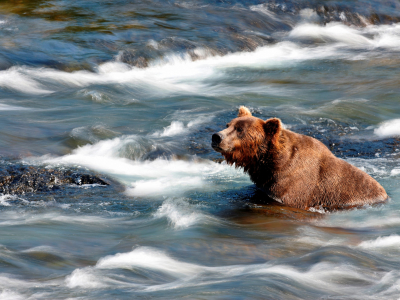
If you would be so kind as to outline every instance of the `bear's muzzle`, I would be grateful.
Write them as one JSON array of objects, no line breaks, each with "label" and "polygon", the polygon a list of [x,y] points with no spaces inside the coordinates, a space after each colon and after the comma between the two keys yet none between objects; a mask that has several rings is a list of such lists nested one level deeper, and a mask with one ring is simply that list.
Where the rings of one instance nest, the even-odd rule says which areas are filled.
[{"label": "bear's muzzle", "polygon": [[219,133],[216,133],[212,135],[212,141],[211,145],[214,150],[218,152],[221,152],[222,150],[220,147],[220,143],[221,143],[224,137],[223,134]]}]

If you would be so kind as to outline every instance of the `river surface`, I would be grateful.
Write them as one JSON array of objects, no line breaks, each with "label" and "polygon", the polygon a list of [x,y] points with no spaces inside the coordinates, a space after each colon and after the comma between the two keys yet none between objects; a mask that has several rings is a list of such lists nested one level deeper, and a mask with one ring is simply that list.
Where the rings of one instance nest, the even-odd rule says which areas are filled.
[{"label": "river surface", "polygon": [[[400,293],[400,7],[399,1],[302,1],[190,0],[186,1],[26,0],[28,1],[0,1],[0,175],[9,170],[54,170],[89,174],[99,177],[109,184],[64,185],[57,189],[4,193],[0,195],[0,299],[364,299],[399,299]],[[263,197],[244,172],[219,161],[222,157],[210,148],[211,136],[236,116],[239,105],[249,106],[254,116],[262,118],[278,117],[291,130],[318,138],[339,157],[362,169],[379,181],[391,198],[386,204],[343,211],[301,211],[262,201]]]}]

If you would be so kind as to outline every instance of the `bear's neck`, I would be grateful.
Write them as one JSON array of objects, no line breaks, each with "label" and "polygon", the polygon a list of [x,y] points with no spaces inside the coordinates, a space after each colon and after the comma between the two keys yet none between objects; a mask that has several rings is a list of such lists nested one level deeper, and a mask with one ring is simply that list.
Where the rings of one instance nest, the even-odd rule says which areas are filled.
[{"label": "bear's neck", "polygon": [[251,180],[259,187],[263,187],[271,185],[276,181],[275,175],[276,173],[275,171],[279,163],[278,155],[269,151],[265,152],[259,154],[259,156],[252,159],[252,163],[247,166],[247,168],[244,168],[244,171],[249,174]]},{"label": "bear's neck", "polygon": [[285,134],[282,132],[280,136],[280,144],[275,145],[268,141],[258,146],[251,152],[247,149],[245,153],[229,153],[223,154],[228,164],[234,165],[237,167],[242,167],[245,172],[249,174],[250,178],[258,187],[267,188],[275,183],[277,179],[276,176],[277,172],[284,164],[286,160],[285,155],[281,154],[288,152],[283,147],[284,143],[282,143],[285,138]]}]

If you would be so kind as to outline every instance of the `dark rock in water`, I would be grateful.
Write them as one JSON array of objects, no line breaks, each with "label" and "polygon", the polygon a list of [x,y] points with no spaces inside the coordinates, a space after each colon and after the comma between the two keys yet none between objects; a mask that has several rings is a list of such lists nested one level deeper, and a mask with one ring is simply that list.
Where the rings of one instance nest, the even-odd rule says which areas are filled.
[{"label": "dark rock in water", "polygon": [[148,67],[148,64],[149,60],[154,59],[157,57],[158,53],[155,51],[146,51],[130,50],[126,50],[122,52],[121,52],[119,56],[120,61],[128,64],[138,68],[144,68]]},{"label": "dark rock in water", "polygon": [[320,19],[320,23],[325,24],[332,22],[342,22],[347,25],[353,25],[362,27],[367,25],[390,24],[399,22],[400,18],[398,11],[399,3],[395,1],[383,1],[379,2],[369,1],[360,2],[348,1],[327,1],[303,0],[299,1],[285,0],[274,0],[262,5],[270,11],[280,16],[284,16],[291,15],[296,16],[304,9],[310,9],[316,13]]},{"label": "dark rock in water", "polygon": [[76,185],[78,186],[87,184],[110,185],[106,181],[95,175],[89,174],[84,174],[77,171],[58,169],[49,169],[35,166],[13,165],[8,165],[6,166],[0,166],[0,194],[20,194],[41,192],[45,192],[58,189],[63,185]]}]

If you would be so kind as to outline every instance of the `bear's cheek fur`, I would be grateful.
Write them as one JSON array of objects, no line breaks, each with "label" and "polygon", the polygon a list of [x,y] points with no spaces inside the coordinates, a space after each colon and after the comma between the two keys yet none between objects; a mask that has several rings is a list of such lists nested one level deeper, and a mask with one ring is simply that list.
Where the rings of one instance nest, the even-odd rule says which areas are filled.
[{"label": "bear's cheek fur", "polygon": [[232,163],[236,163],[240,165],[245,164],[250,161],[254,158],[258,156],[259,145],[263,139],[263,137],[258,135],[250,135],[246,133],[241,136],[237,136],[224,140],[226,146],[223,148],[228,150],[222,152],[228,162]]},{"label": "bear's cheek fur", "polygon": [[235,135],[230,135],[225,138],[222,141],[219,146],[223,151],[223,152],[228,153],[240,150],[242,146],[240,139]]}]

